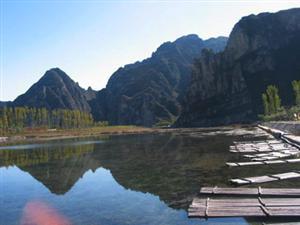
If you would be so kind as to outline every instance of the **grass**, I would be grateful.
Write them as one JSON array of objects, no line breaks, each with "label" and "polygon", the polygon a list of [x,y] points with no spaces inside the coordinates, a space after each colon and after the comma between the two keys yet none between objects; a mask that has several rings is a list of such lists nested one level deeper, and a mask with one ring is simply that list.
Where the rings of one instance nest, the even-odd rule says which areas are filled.
[{"label": "grass", "polygon": [[16,134],[1,135],[9,137],[7,141],[0,143],[0,145],[5,145],[12,142],[14,143],[19,142],[35,141],[44,140],[48,140],[61,139],[79,137],[86,137],[93,136],[123,134],[144,133],[148,133],[153,132],[157,129],[128,125],[126,126],[98,126],[86,128],[66,129],[56,129],[38,128],[26,129]]}]

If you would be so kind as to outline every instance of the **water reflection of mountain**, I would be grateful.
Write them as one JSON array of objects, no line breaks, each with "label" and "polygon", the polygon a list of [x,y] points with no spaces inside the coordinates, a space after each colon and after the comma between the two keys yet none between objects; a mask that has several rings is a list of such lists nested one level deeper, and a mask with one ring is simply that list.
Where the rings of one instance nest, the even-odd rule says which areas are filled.
[{"label": "water reflection of mountain", "polygon": [[216,172],[215,182],[223,182],[220,178],[218,173],[225,164],[226,156],[216,151],[214,155],[211,150],[224,150],[224,145],[231,140],[217,139],[206,141],[203,139],[183,137],[171,135],[150,135],[141,137],[133,136],[125,138],[119,137],[114,139],[114,141],[106,144],[108,151],[95,151],[96,158],[101,160],[103,167],[108,168],[119,183],[126,188],[138,191],[151,193],[158,196],[170,206],[175,208],[182,207],[186,208],[187,204],[199,189],[201,183],[204,185],[209,183],[210,178],[207,176],[203,176],[203,174]]},{"label": "water reflection of mountain", "polygon": [[231,142],[230,138],[213,138],[203,139],[179,136],[168,134],[161,135],[146,135],[116,136],[105,142],[100,144],[80,145],[56,147],[51,149],[44,148],[32,150],[20,150],[16,151],[8,150],[0,151],[0,166],[16,165],[23,170],[28,172],[36,179],[43,183],[52,193],[59,194],[63,194],[67,192],[86,171],[92,169],[93,171],[100,167],[103,167],[110,170],[117,182],[125,188],[142,192],[148,192],[158,196],[171,207],[178,208],[186,207],[187,203],[198,190],[201,185],[207,185],[212,178],[204,175],[216,176],[213,179],[215,183],[222,182],[224,178],[219,177],[227,157],[224,153],[224,146]]},{"label": "water reflection of mountain", "polygon": [[80,177],[82,177],[85,172],[90,169],[99,168],[98,164],[94,166],[92,162],[91,154],[94,149],[94,144],[72,145],[59,145],[55,144],[55,147],[48,145],[40,148],[21,150],[0,150],[0,167],[17,166],[22,170],[28,172],[36,179],[45,185],[52,193],[59,194],[63,194],[70,190]]}]

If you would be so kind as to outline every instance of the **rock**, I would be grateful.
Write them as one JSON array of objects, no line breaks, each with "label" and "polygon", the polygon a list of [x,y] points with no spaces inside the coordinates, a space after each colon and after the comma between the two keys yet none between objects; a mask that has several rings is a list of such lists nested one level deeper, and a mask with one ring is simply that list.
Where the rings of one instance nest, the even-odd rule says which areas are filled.
[{"label": "rock", "polygon": [[17,97],[13,104],[15,106],[42,107],[49,109],[69,109],[90,112],[91,110],[90,106],[87,102],[97,93],[93,93],[94,91],[90,89],[87,91],[83,89],[76,83],[64,72],[58,68],[54,68],[47,71],[42,78],[29,89],[26,93]]},{"label": "rock", "polygon": [[291,84],[292,80],[300,80],[300,66],[299,62],[300,54],[300,9],[293,9],[272,13],[263,13],[256,16],[252,15],[242,18],[234,27],[229,37],[228,44],[223,52],[216,54],[210,51],[204,51],[201,58],[195,62],[192,75],[190,87],[183,106],[184,109],[182,114],[176,122],[175,126],[208,126],[250,122],[256,120],[258,114],[263,112],[261,95],[266,89],[268,85],[276,85],[279,89],[283,105],[291,106],[294,102],[293,90]]},{"label": "rock", "polygon": [[167,42],[163,44],[153,53],[151,57],[140,62],[128,65],[116,71],[110,78],[106,87],[107,108],[108,121],[112,124],[133,124],[138,125],[151,126],[162,120],[167,121],[175,120],[180,114],[182,109],[182,101],[190,84],[190,73],[194,59],[201,56],[201,51],[205,48],[210,48],[215,52],[222,50],[226,46],[227,38],[222,37],[206,40],[202,40],[196,35],[189,35],[180,38],[173,42]]}]

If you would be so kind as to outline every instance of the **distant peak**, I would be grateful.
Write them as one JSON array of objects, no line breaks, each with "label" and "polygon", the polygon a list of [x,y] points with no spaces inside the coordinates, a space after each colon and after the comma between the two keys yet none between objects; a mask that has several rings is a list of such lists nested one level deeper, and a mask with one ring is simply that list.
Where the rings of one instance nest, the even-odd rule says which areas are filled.
[{"label": "distant peak", "polygon": [[47,72],[53,72],[64,73],[64,71],[57,67],[53,68],[52,68],[46,71]]},{"label": "distant peak", "polygon": [[56,68],[52,68],[46,71],[45,76],[54,76],[52,75],[63,77],[68,77],[68,76],[64,71],[57,67]]},{"label": "distant peak", "polygon": [[217,37],[212,37],[208,39],[204,40],[207,41],[220,40],[228,40],[228,37],[224,36],[219,36]]},{"label": "distant peak", "polygon": [[39,81],[46,82],[52,81],[59,82],[63,82],[70,81],[74,82],[64,71],[59,68],[52,68],[48,70],[44,74]]},{"label": "distant peak", "polygon": [[186,35],[179,38],[175,40],[175,44],[177,42],[188,40],[203,40],[196,34],[188,34],[190,35]]}]

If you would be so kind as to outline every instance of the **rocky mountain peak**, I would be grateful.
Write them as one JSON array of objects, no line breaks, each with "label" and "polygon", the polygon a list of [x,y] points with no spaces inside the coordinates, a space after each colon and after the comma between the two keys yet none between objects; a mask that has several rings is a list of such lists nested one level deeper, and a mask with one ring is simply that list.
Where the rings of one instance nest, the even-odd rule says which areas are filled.
[{"label": "rocky mountain peak", "polygon": [[234,27],[230,35],[227,46],[224,51],[218,54],[214,54],[204,50],[202,57],[195,62],[191,82],[183,112],[177,122],[177,126],[207,126],[246,122],[252,121],[256,120],[258,114],[262,113],[262,104],[261,95],[266,89],[268,85],[276,85],[284,95],[281,95],[283,105],[292,105],[294,96],[292,92],[291,81],[300,79],[300,67],[299,63],[300,53],[300,9],[295,9],[280,11],[277,13],[265,13],[243,17]]},{"label": "rocky mountain peak", "polygon": [[87,101],[85,90],[83,89],[68,76],[65,72],[58,68],[52,68],[46,72],[38,82],[31,86],[29,90],[24,94],[16,98],[13,104],[17,106],[42,107],[49,109],[77,109],[83,111],[90,112],[90,107]]},{"label": "rocky mountain peak", "polygon": [[232,58],[233,55],[236,59],[252,51],[263,49],[277,49],[281,46],[289,43],[293,39],[297,36],[299,36],[300,24],[300,10],[295,8],[296,9],[284,10],[280,11],[276,13],[263,13],[256,15],[252,15],[242,18],[234,27],[231,33],[229,38],[227,47],[227,51]]}]

